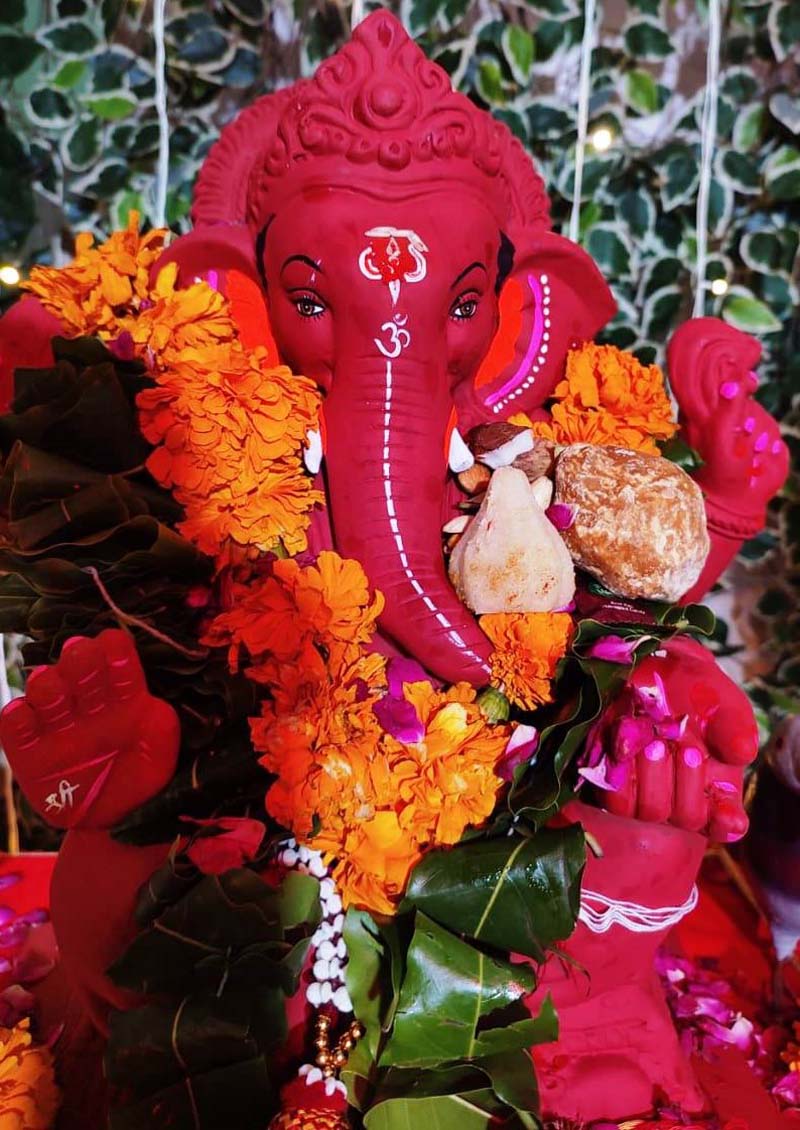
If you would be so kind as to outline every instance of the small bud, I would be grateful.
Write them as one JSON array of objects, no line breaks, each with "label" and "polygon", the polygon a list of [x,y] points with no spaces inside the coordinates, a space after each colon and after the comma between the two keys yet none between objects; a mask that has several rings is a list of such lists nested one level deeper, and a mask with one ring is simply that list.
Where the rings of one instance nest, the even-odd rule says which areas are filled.
[{"label": "small bud", "polygon": [[491,724],[495,724],[507,721],[510,713],[510,703],[506,696],[500,691],[492,687],[487,687],[478,694],[476,701],[484,716]]}]

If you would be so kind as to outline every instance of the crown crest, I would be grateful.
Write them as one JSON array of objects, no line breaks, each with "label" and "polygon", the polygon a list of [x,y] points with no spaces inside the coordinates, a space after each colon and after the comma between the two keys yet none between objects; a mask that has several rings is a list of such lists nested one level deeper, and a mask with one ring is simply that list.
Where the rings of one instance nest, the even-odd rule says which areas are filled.
[{"label": "crown crest", "polygon": [[275,210],[281,198],[310,183],[353,182],[353,164],[362,170],[365,181],[390,171],[399,177],[435,179],[439,161],[458,162],[460,181],[476,181],[507,229],[549,228],[549,200],[528,154],[507,128],[453,89],[446,72],[427,57],[391,14],[381,11],[371,14],[354,32],[351,41],[319,67],[315,76],[278,93],[261,98],[226,128],[204,164],[196,187],[193,215],[195,223],[246,222],[257,231]]}]

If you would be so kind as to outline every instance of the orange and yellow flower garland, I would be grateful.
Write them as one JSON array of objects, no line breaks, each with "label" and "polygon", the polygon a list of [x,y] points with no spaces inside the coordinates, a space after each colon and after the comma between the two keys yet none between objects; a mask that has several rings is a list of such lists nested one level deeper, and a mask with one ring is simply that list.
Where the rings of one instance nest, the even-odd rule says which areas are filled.
[{"label": "orange and yellow flower garland", "polygon": [[53,1126],[60,1103],[60,1093],[55,1081],[52,1053],[47,1048],[34,1043],[30,1030],[30,1021],[24,1018],[12,1028],[0,1028],[0,1130],[48,1130]]},{"label": "orange and yellow flower garland", "polygon": [[138,399],[143,435],[156,446],[147,467],[160,484],[172,490],[186,512],[179,530],[209,556],[225,558],[233,549],[253,555],[281,546],[290,554],[304,550],[310,510],[324,499],[303,468],[302,449],[307,429],[316,427],[321,396],[312,382],[282,366],[270,366],[264,349],[246,350],[240,341],[227,299],[203,281],[176,290],[177,265],[167,265],[153,282],[150,274],[163,250],[167,233],[159,230],[139,235],[137,214],[132,211],[127,227],[96,248],[88,232],[77,236],[75,261],[63,268],[35,268],[26,286],[61,322],[69,335],[97,335],[119,350],[129,348],[145,361],[157,387],[141,392]]}]

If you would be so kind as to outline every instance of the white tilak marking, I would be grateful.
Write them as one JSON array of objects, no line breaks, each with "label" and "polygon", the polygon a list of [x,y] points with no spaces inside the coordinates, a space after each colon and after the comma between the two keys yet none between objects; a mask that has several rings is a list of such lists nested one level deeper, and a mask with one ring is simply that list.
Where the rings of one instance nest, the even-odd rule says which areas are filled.
[{"label": "white tilak marking", "polygon": [[459,633],[453,629],[445,614],[440,611],[433,600],[425,592],[410,566],[397,519],[392,487],[390,452],[392,394],[392,359],[387,357],[384,414],[384,444],[383,455],[384,487],[387,513],[404,572],[416,593],[421,596],[426,606],[435,614],[437,619],[448,632],[451,639],[469,657],[477,661],[488,674],[490,669],[481,658],[472,649],[468,648]]}]

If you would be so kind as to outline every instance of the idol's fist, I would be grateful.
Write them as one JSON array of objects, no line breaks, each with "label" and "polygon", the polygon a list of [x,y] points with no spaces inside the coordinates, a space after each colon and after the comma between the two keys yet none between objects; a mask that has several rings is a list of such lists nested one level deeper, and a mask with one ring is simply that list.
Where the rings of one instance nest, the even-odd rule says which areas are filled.
[{"label": "idol's fist", "polygon": [[164,788],[174,774],[179,746],[179,722],[173,707],[149,694],[133,640],[125,631],[109,629],[92,639],[77,636],[67,641],[55,666],[37,668],[28,679],[25,696],[12,701],[0,715],[0,739],[13,771],[31,805],[51,824],[60,828],[109,827]]}]

